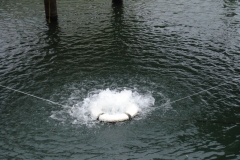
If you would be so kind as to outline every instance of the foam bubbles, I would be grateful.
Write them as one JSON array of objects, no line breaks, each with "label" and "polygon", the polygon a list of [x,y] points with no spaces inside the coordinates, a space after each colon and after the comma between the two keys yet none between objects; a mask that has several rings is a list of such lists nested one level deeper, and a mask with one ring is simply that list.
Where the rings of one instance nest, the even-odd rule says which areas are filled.
[{"label": "foam bubbles", "polygon": [[[107,89],[105,90],[96,90],[92,92],[89,93],[88,96],[81,101],[74,105],[72,107],[60,112],[56,111],[51,116],[51,118],[56,119],[64,119],[63,117],[70,119],[71,119],[72,123],[77,124],[81,124],[92,125],[97,122],[95,117],[92,116],[90,111],[94,108],[98,108],[100,109],[105,113],[112,114],[116,114],[123,113],[127,110],[128,106],[134,105],[138,107],[139,116],[138,117],[139,120],[139,117],[143,116],[152,110],[153,110],[153,106],[155,102],[155,100],[150,93],[146,94],[141,94],[136,91],[128,90],[129,89],[124,89],[120,91],[118,90],[113,90]],[[74,97],[70,97],[69,99],[75,99]],[[74,96],[78,96],[76,95],[71,95]]]},{"label": "foam bubbles", "polygon": [[132,91],[130,90],[124,90],[120,92],[115,91],[111,91],[108,89],[106,90],[104,90],[98,94],[93,96],[94,97],[90,97],[91,99],[90,103],[88,104],[90,108],[90,109],[99,108],[105,113],[112,114],[124,113],[128,107],[135,103],[135,102]]}]

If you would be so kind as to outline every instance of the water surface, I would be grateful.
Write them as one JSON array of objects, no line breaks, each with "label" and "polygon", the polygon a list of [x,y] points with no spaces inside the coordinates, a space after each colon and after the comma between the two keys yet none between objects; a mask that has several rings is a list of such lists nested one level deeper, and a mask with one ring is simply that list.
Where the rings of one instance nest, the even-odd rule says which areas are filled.
[{"label": "water surface", "polygon": [[[240,4],[238,0],[190,0],[170,1],[156,0],[151,1],[137,0],[127,0],[121,5],[113,5],[111,0],[88,0],[70,1],[62,0],[57,2],[59,22],[47,24],[42,0],[36,2],[9,0],[1,0],[0,8],[0,84],[62,104],[58,105],[0,87],[0,159],[173,159],[240,159],[240,99],[240,62]],[[144,98],[154,99],[153,103],[142,110],[133,120],[114,124],[102,123],[92,119],[84,105],[84,100],[107,89],[120,92],[126,89],[144,97],[138,100],[138,104],[144,104]],[[71,114],[78,111],[83,111],[78,114]]]}]

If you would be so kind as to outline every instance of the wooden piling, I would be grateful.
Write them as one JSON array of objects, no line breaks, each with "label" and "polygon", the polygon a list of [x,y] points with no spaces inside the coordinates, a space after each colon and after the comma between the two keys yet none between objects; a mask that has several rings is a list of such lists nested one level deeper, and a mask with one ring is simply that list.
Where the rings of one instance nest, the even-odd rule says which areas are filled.
[{"label": "wooden piling", "polygon": [[123,4],[123,0],[112,0],[112,3],[116,5],[122,5]]},{"label": "wooden piling", "polygon": [[56,0],[44,0],[45,12],[46,18],[49,24],[51,21],[57,21],[58,17],[57,12],[57,7]]}]

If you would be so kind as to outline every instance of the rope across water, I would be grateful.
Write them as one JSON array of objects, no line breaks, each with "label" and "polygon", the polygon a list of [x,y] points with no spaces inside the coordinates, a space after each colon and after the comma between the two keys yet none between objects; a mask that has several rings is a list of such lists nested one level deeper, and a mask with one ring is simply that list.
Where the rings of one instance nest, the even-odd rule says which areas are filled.
[{"label": "rope across water", "polygon": [[[9,90],[10,90],[24,94],[38,99],[48,102],[52,103],[52,104],[61,106],[65,108],[70,108],[69,106],[63,105],[59,103],[43,98],[37,96],[32,94],[15,89],[5,86],[0,84],[0,86]],[[193,96],[198,95],[202,93],[218,87],[223,85],[227,83],[225,82],[215,86],[209,88],[195,93],[179,99],[172,101],[171,101],[168,103],[164,105],[171,104],[172,104],[185,99],[189,98]],[[212,122],[212,121],[196,120],[193,121],[200,122]],[[226,123],[228,122],[223,122],[225,124],[236,124],[236,122]],[[221,123],[221,122],[213,121],[213,123]],[[99,114],[99,116],[98,119],[100,116]],[[183,120],[186,121],[188,120]]]},{"label": "rope across water", "polygon": [[14,91],[27,95],[41,100],[49,102],[53,104],[61,106],[65,108],[66,107],[68,106],[66,106],[61,104],[50,100],[39,97],[32,94],[27,93],[19,90],[8,87],[0,84],[1,87]]},{"label": "rope across water", "polygon": [[[66,106],[56,102],[54,102],[50,100],[39,97],[32,94],[27,93],[19,90],[8,87],[0,84],[1,87],[11,90],[27,95],[32,97],[46,101],[51,103],[57,105],[64,107],[66,107]],[[202,93],[218,87],[223,85],[226,84],[225,82],[221,84],[216,86],[211,87],[205,90],[203,90],[199,92],[197,92],[193,94],[187,96],[173,101],[171,101],[167,104],[172,104],[176,102],[181,101],[181,100],[189,98],[193,96],[198,95]]]}]

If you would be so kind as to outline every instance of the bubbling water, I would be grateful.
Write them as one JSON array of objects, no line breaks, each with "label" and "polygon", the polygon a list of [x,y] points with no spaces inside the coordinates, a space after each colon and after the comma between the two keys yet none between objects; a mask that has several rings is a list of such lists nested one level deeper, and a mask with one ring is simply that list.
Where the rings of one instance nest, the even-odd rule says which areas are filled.
[{"label": "bubbling water", "polygon": [[[153,106],[156,100],[152,97],[151,93],[143,94],[138,93],[137,91],[133,91],[128,89],[124,89],[120,91],[118,90],[113,90],[107,89],[105,90],[96,90],[92,92],[89,93],[87,97],[83,99],[83,101],[77,103],[70,108],[63,111],[55,111],[50,117],[54,119],[60,120],[62,121],[68,119],[72,119],[72,123],[75,124],[81,124],[92,125],[96,123],[96,117],[91,116],[91,109],[97,108],[101,109],[104,113],[112,114],[116,114],[123,113],[127,110],[128,107],[134,105],[138,107],[138,114],[139,114],[138,118],[145,115],[154,109]],[[74,97],[69,98],[74,100]],[[77,95],[73,95],[71,96],[75,96]]]},{"label": "bubbling water", "polygon": [[136,104],[133,94],[131,90],[124,90],[120,92],[115,91],[111,91],[108,89],[107,89],[92,97],[91,98],[90,96],[91,100],[89,104],[90,109],[94,109],[96,108],[101,109],[104,113],[113,114],[124,113],[128,107],[129,106],[134,105]]}]

